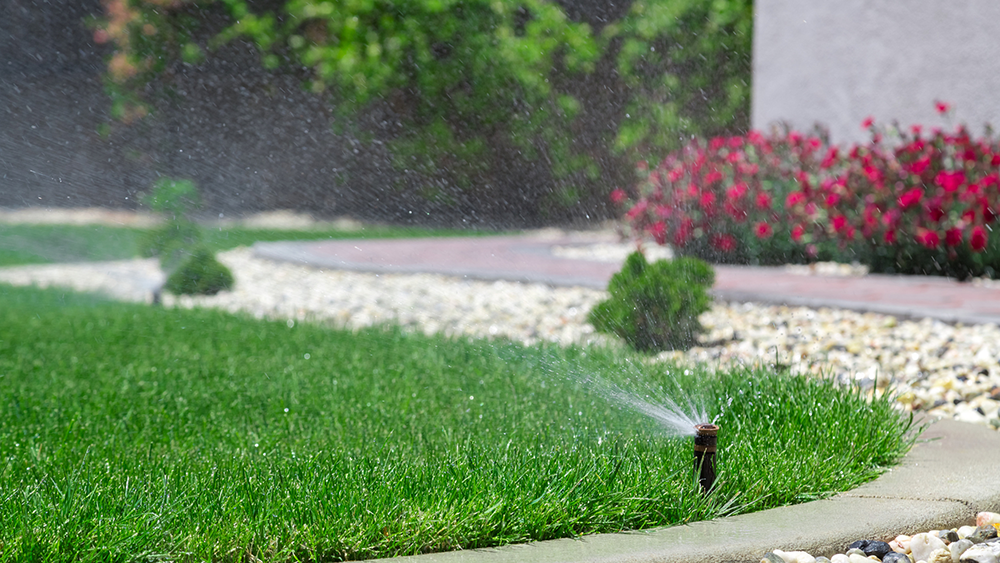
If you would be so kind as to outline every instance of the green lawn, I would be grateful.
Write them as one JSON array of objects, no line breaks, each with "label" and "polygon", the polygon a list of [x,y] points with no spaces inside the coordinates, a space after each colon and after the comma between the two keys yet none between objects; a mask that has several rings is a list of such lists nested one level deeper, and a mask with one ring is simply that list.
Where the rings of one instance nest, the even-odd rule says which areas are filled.
[{"label": "green lawn", "polygon": [[[138,256],[142,229],[94,225],[87,226],[53,225],[0,224],[0,266],[24,264],[81,261],[130,259]],[[220,251],[260,241],[341,239],[350,238],[397,238],[425,236],[474,236],[495,233],[449,229],[431,229],[411,227],[367,226],[359,230],[340,230],[324,228],[308,230],[250,229],[240,227],[224,228],[202,227],[203,241],[210,250]]]},{"label": "green lawn", "polygon": [[[452,340],[378,329],[354,333],[315,325],[257,321],[212,310],[178,310],[108,302],[96,296],[0,286],[0,535],[0,561],[273,560],[333,561],[486,546],[674,524],[813,499],[857,486],[900,458],[913,440],[909,421],[886,399],[870,400],[829,383],[758,370],[723,373],[685,371],[612,350],[521,346],[502,341]],[[608,401],[582,381],[594,376],[652,396],[679,396],[677,386],[705,399],[720,425],[719,480],[713,496],[703,498],[692,476],[691,438],[675,438],[639,414]]]}]

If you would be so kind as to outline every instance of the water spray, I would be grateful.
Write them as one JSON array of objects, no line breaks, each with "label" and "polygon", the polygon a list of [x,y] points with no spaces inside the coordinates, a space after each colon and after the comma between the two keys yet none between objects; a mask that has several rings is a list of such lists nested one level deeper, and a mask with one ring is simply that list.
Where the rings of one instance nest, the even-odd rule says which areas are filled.
[{"label": "water spray", "polygon": [[694,472],[699,475],[699,483],[704,493],[708,494],[714,485],[716,474],[715,462],[717,445],[717,434],[720,426],[710,423],[702,423],[694,426],[695,431],[694,446]]}]

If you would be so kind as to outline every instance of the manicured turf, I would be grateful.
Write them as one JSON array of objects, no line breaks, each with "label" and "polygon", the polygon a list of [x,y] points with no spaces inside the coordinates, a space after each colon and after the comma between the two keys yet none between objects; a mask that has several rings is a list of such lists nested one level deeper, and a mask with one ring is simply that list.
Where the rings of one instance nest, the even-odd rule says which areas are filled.
[{"label": "manicured turf", "polygon": [[[0,266],[58,262],[131,259],[138,256],[141,229],[94,225],[83,226],[54,225],[0,224]],[[492,233],[477,231],[465,231],[450,229],[433,229],[401,227],[366,226],[358,230],[317,229],[309,230],[251,229],[239,227],[225,228],[204,227],[202,231],[205,244],[211,251],[220,251],[260,241],[340,239],[351,238],[395,238],[427,236],[473,236]]]},{"label": "manicured turf", "polygon": [[[175,310],[106,302],[96,296],[0,286],[0,537],[0,561],[269,560],[331,561],[477,547],[673,524],[812,499],[856,486],[898,459],[910,445],[909,420],[893,410],[889,399],[869,400],[828,383],[758,370],[731,373],[689,372],[611,350],[521,346],[501,341],[449,340],[380,329],[352,333],[313,325],[257,321],[209,310]],[[719,480],[714,495],[703,498],[692,476],[691,438],[673,437],[648,419],[605,398],[584,381],[594,376],[652,396],[702,396],[720,425]]]}]

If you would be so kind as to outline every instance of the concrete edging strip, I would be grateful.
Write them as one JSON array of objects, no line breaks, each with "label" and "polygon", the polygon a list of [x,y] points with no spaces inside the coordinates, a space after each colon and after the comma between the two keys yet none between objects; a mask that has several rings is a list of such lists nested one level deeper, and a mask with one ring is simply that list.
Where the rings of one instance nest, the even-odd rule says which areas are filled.
[{"label": "concrete edging strip", "polygon": [[754,513],[635,533],[605,534],[500,547],[395,558],[387,561],[422,563],[513,563],[599,562],[608,563],[680,563],[758,562],[771,549],[804,550],[815,556],[844,552],[849,543],[858,539],[882,539],[934,529],[947,529],[972,523],[978,511],[1000,511],[1000,479],[996,479],[1000,461],[1000,433],[981,426],[947,420],[934,422],[903,462],[874,481],[827,499]]}]

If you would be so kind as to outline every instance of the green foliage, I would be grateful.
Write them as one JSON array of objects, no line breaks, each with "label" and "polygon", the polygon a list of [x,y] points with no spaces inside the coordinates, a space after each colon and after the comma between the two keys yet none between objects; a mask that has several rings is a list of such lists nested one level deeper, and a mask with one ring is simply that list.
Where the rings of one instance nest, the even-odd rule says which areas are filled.
[{"label": "green foliage", "polygon": [[144,257],[155,257],[160,259],[162,268],[168,271],[173,270],[183,258],[185,250],[200,244],[202,235],[201,230],[194,222],[181,218],[175,218],[166,221],[163,225],[141,232],[138,242],[140,255]]},{"label": "green foliage", "polygon": [[688,349],[696,343],[698,335],[704,331],[698,317],[710,308],[710,298],[707,292],[714,282],[714,272],[708,264],[695,258],[684,257],[669,261],[664,260],[648,263],[641,252],[634,252],[627,259],[621,271],[612,276],[608,289],[610,298],[594,307],[588,318],[598,331],[617,335],[638,351],[655,352],[671,349]]},{"label": "green foliage", "polygon": [[193,181],[162,178],[154,184],[153,189],[143,197],[144,203],[164,216],[165,224],[142,234],[139,241],[140,253],[145,257],[159,257],[163,270],[169,275],[164,288],[174,294],[198,294],[211,295],[232,287],[234,282],[231,272],[214,258],[214,253],[202,244],[202,230],[187,215],[200,204],[200,196]]},{"label": "green foliage", "polygon": [[[236,39],[251,41],[260,49],[262,67],[273,70],[283,65],[310,70],[303,78],[310,91],[329,94],[345,126],[359,125],[370,108],[391,114],[379,132],[411,187],[449,205],[458,200],[453,195],[503,184],[512,169],[525,170],[552,196],[532,195],[521,205],[542,207],[542,214],[585,203],[603,208],[608,183],[623,179],[636,159],[676,148],[685,137],[740,131],[748,126],[752,5],[751,0],[634,0],[625,16],[595,32],[587,24],[570,20],[553,0],[353,0],[349,1],[294,0],[260,3],[243,0],[178,0],[167,7],[159,0],[132,0],[130,11],[112,10],[96,26],[116,43],[118,58],[109,62],[109,85],[123,122],[139,118],[146,110],[138,105],[152,78],[171,65],[200,63],[206,53],[193,34],[207,5],[217,4],[229,17],[220,31],[200,40],[211,50]],[[507,202],[516,198],[494,188],[493,198]]]},{"label": "green foliage", "polygon": [[664,151],[676,150],[693,135],[711,136],[745,130],[749,123],[749,112],[753,11],[752,0],[717,0],[710,2],[695,0],[634,0],[625,18],[606,27],[601,35],[610,44],[618,44],[616,68],[629,94],[622,121],[613,140],[615,150],[629,154],[632,161],[662,155]]},{"label": "green foliage", "polygon": [[182,218],[200,205],[200,196],[194,182],[190,180],[181,180],[163,177],[154,183],[151,191],[142,197],[141,201],[153,211],[167,216],[174,219]]},{"label": "green foliage", "polygon": [[204,248],[198,248],[175,270],[169,276],[164,287],[168,291],[176,295],[188,294],[193,295],[213,295],[221,291],[230,289],[234,283],[233,276],[227,267],[216,260],[212,252]]}]

